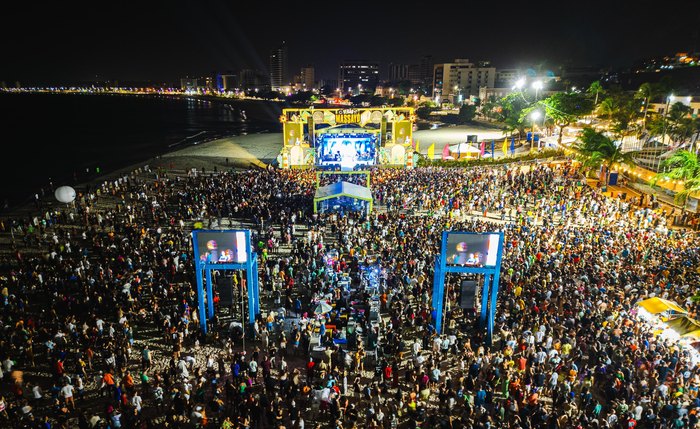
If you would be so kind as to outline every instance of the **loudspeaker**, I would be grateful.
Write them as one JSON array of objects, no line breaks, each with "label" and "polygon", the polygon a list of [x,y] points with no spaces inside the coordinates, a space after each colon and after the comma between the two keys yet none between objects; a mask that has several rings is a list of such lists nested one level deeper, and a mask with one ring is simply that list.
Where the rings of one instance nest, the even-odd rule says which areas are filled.
[{"label": "loudspeaker", "polygon": [[460,308],[468,310],[475,310],[475,298],[477,286],[477,282],[469,280],[463,280],[460,285],[460,289],[459,304]]},{"label": "loudspeaker", "polygon": [[233,278],[230,276],[223,275],[217,276],[216,285],[216,289],[218,293],[220,301],[219,303],[221,307],[228,307],[232,306],[234,302],[233,283]]}]

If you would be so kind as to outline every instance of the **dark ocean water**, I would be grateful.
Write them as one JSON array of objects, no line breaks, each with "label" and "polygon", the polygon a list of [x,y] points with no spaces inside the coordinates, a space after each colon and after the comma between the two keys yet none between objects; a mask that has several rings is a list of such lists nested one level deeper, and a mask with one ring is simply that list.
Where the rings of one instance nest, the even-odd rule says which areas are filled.
[{"label": "dark ocean water", "polygon": [[[96,177],[96,167],[104,174],[193,143],[231,135],[249,134],[278,130],[279,105],[254,101],[211,101],[192,98],[157,96],[60,94],[16,94],[0,93],[0,203],[14,205],[30,199],[43,187],[48,192],[49,177],[55,186],[70,185]],[[245,112],[246,119],[242,118],[241,111]]]}]

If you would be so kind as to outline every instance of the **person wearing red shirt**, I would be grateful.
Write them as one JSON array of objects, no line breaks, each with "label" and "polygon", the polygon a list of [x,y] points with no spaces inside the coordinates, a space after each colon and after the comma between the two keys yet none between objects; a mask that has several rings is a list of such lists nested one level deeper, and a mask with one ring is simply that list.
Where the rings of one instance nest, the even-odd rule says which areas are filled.
[{"label": "person wearing red shirt", "polygon": [[388,381],[392,379],[392,375],[393,369],[391,365],[389,364],[387,364],[384,369],[384,380],[388,382]]}]

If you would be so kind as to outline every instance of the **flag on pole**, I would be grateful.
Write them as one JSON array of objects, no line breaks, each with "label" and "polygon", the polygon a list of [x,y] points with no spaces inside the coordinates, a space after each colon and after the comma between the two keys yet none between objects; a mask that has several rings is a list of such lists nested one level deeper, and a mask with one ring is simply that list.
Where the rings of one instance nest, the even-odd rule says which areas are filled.
[{"label": "flag on pole", "polygon": [[502,148],[503,156],[505,157],[507,156],[508,148],[508,144],[507,138],[504,138],[504,140]]},{"label": "flag on pole", "polygon": [[416,140],[415,147],[415,152],[420,153],[420,145],[418,140]]},{"label": "flag on pole", "polygon": [[494,159],[495,155],[495,140],[492,140],[491,145],[491,151],[492,159]]},{"label": "flag on pole", "polygon": [[511,142],[510,149],[511,155],[514,155],[515,151],[515,143],[514,138],[511,138]]},{"label": "flag on pole", "polygon": [[435,146],[434,142],[431,146],[430,145],[427,152],[427,156],[429,160],[433,160],[434,158]]},{"label": "flag on pole", "polygon": [[448,159],[446,158],[450,156],[449,146],[450,145],[446,144],[443,149],[442,154],[442,158],[443,160]]},{"label": "flag on pole", "polygon": [[480,147],[480,156],[483,157],[485,153],[485,141],[482,141]]}]

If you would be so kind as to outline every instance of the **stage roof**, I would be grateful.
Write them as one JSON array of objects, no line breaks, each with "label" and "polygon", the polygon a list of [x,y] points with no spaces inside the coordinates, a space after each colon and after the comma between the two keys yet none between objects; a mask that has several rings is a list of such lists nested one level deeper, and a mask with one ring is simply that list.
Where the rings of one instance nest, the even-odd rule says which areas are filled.
[{"label": "stage roof", "polygon": [[342,196],[346,196],[367,201],[373,201],[372,193],[369,188],[351,183],[349,182],[342,181],[317,188],[314,199],[314,201],[320,201],[331,198]]},{"label": "stage roof", "polygon": [[376,132],[379,130],[376,128],[370,128],[366,126],[374,124],[368,124],[364,127],[356,124],[341,124],[317,129],[317,133],[322,134],[336,134],[353,133],[372,132]]}]

